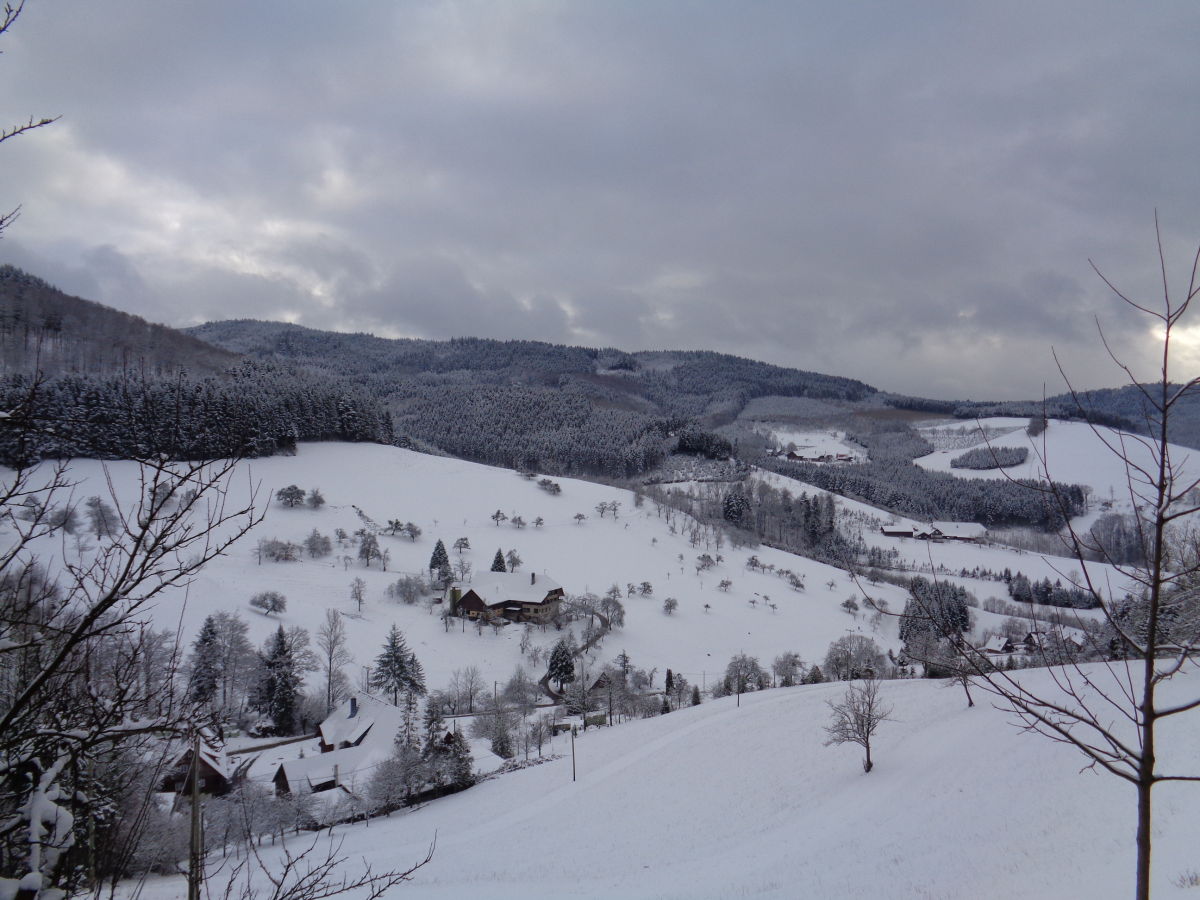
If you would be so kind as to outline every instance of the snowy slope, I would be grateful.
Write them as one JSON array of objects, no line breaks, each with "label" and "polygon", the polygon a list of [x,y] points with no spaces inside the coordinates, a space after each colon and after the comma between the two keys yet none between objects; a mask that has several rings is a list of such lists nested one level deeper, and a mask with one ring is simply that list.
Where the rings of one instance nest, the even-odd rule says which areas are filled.
[{"label": "snowy slope", "polygon": [[[897,646],[895,620],[885,620],[875,633],[862,617],[852,619],[838,606],[855,587],[843,571],[767,548],[743,550],[690,545],[682,527],[673,532],[649,500],[637,510],[632,493],[588,482],[558,479],[563,493],[553,497],[512,471],[369,444],[304,443],[296,456],[253,460],[242,465],[232,485],[234,501],[243,498],[256,481],[259,505],[266,504],[267,519],[225,557],[206,566],[187,593],[166,597],[155,613],[156,625],[174,629],[178,624],[189,643],[207,614],[220,609],[238,610],[251,626],[251,640],[259,644],[279,625],[301,625],[315,633],[330,606],[346,614],[350,648],[360,665],[372,662],[390,625],[395,621],[422,662],[431,688],[444,687],[454,669],[478,665],[486,681],[506,680],[521,659],[519,626],[481,634],[458,625],[447,634],[436,614],[387,599],[384,589],[402,573],[426,574],[434,543],[440,537],[450,549],[457,537],[467,536],[472,548],[465,555],[476,571],[487,572],[497,548],[516,550],[524,562],[519,572],[543,572],[562,584],[569,594],[602,593],[612,584],[652,582],[653,596],[625,598],[626,625],[606,639],[597,659],[602,664],[625,649],[637,667],[658,669],[658,688],[668,666],[702,686],[738,652],[756,654],[766,665],[778,653],[794,649],[807,660],[821,659],[829,643],[851,629],[873,635],[884,647]],[[355,507],[379,524],[394,518],[417,523],[424,531],[418,540],[384,534],[378,540],[392,553],[388,572],[337,559],[356,550],[335,548],[335,557],[287,563],[257,562],[254,548],[260,536],[299,542],[314,528],[329,536],[339,527],[351,533],[365,524]],[[105,470],[121,496],[134,496],[138,468],[133,463],[78,460],[71,465],[77,497],[105,493]],[[291,484],[320,488],[329,503],[322,510],[287,509],[273,500],[276,489]],[[796,592],[777,577],[748,570],[744,561],[755,552],[762,560],[806,576],[807,592]],[[288,608],[280,616],[266,616],[247,606],[251,595],[273,589],[287,596]],[[540,515],[546,525],[516,529],[508,521],[498,526],[489,518],[498,509],[531,522]],[[724,555],[726,562],[699,576],[692,563],[701,552]],[[367,601],[360,614],[349,598],[353,578],[367,581]],[[535,631],[534,642],[549,648],[562,636],[551,628]],[[597,503],[620,501],[619,518],[598,516]],[[674,616],[663,615],[662,600],[670,595],[680,602]],[[889,586],[881,591],[896,607],[903,593]],[[52,541],[46,553],[72,552]],[[734,582],[728,593],[717,589],[722,578]],[[581,525],[573,520],[577,511],[589,516]],[[771,612],[762,599],[769,596],[778,610]]]},{"label": "snowy slope", "polygon": [[[1002,477],[1043,479],[1048,472],[1052,480],[1091,486],[1094,506],[1109,502],[1115,511],[1128,511],[1131,507],[1125,469],[1122,460],[1104,445],[1126,452],[1137,465],[1154,468],[1145,437],[1133,436],[1104,427],[1093,428],[1085,423],[1051,421],[1043,434],[1031,439],[1026,433],[1027,419],[990,418],[980,420],[978,425],[991,432],[1002,432],[985,442],[981,434],[967,437],[962,446],[935,452],[915,460],[916,464],[930,470],[948,472],[963,478],[993,478]],[[996,447],[1025,447],[1030,451],[1025,463],[1000,470],[951,469],[950,461],[972,447],[986,447],[990,445]],[[1195,451],[1172,443],[1170,449],[1180,482],[1196,470]],[[923,430],[927,432],[964,428],[960,425]]]},{"label": "snowy slope", "polygon": [[[257,645],[281,623],[317,631],[328,607],[345,613],[350,647],[359,665],[370,665],[390,624],[397,623],[422,662],[431,688],[444,687],[455,669],[478,665],[485,681],[506,680],[521,659],[519,626],[478,634],[460,624],[447,633],[436,614],[386,598],[385,589],[402,573],[424,574],[438,537],[450,548],[458,537],[467,537],[472,547],[465,555],[476,571],[487,572],[497,548],[514,549],[525,562],[519,571],[544,573],[562,584],[569,594],[602,593],[612,584],[652,582],[654,595],[625,597],[626,625],[607,637],[592,663],[600,665],[625,650],[638,668],[657,669],[656,687],[669,667],[703,687],[737,653],[746,652],[766,663],[788,649],[818,662],[831,641],[850,631],[871,635],[885,648],[898,646],[894,618],[871,626],[863,615],[852,619],[839,605],[858,588],[842,570],[764,547],[742,549],[689,542],[685,520],[676,515],[674,528],[650,500],[638,509],[630,492],[588,482],[557,478],[563,493],[553,496],[509,470],[370,444],[303,444],[296,456],[246,461],[233,481],[231,501],[244,499],[253,483],[267,519],[227,555],[205,568],[188,591],[165,596],[154,615],[159,628],[181,628],[186,643],[192,640],[205,616],[216,610],[240,610]],[[838,498],[839,511],[857,518],[839,525],[859,528],[867,543],[896,548],[915,570],[935,568],[944,576],[975,567],[1022,572],[1032,578],[1069,576],[1078,563],[1000,548],[885,538],[877,530],[886,516],[868,505]],[[313,528],[329,536],[339,527],[351,533],[364,525],[363,515],[381,525],[391,519],[416,522],[424,531],[418,540],[382,534],[378,540],[392,553],[388,571],[339,558],[355,548],[335,548],[334,557],[288,563],[257,562],[255,546],[260,537],[300,542]],[[106,472],[118,494],[127,499],[136,492],[137,468],[133,463],[72,462],[76,498],[106,493]],[[276,489],[291,484],[320,488],[329,503],[322,510],[287,509],[273,500]],[[273,589],[288,597],[287,611],[268,617],[247,606],[251,595]],[[745,568],[750,556],[805,577],[806,591],[795,591],[778,577]],[[1005,596],[1002,582],[956,578],[980,597]],[[886,584],[871,588],[895,610],[903,608],[905,592]],[[518,528],[490,519],[497,509],[531,523],[540,515],[545,526]],[[692,563],[701,552],[725,557],[715,569],[698,576]],[[357,577],[367,582],[367,600],[360,613],[350,598],[350,583]],[[563,635],[551,628],[534,630],[533,643],[548,649]],[[43,550],[48,561],[72,556],[73,548],[51,540]],[[597,515],[597,503],[621,501],[618,518]],[[675,615],[664,615],[661,602],[668,596],[680,601]],[[755,474],[779,486],[788,480],[770,473]],[[795,493],[814,488],[791,481]],[[727,593],[717,586],[725,578],[733,583]],[[573,520],[577,511],[589,516],[581,525]]]},{"label": "snowy slope", "polygon": [[[961,691],[921,680],[884,683],[895,721],[883,724],[874,749],[876,770],[862,774],[858,747],[823,747],[826,700],[841,696],[843,684],[781,689],[716,701],[665,716],[585,733],[576,743],[579,780],[572,784],[569,741],[559,737],[553,750],[565,758],[499,778],[406,814],[335,830],[346,854],[384,867],[420,859],[436,833],[437,855],[398,896],[433,898],[621,897],[626,898],[996,898],[1125,898],[1132,892],[1134,791],[1111,776],[1081,771],[1082,759],[1072,750],[1018,730],[977,694],[977,707],[967,709]],[[1200,789],[1165,784],[1156,790],[1155,897],[1190,896],[1171,882],[1198,865],[1194,840],[1200,826]],[[1163,730],[1163,765],[1195,760],[1200,715]],[[143,896],[152,900],[184,896],[182,879],[160,879],[148,885]],[[1022,673],[1040,690],[1050,687],[1045,671]],[[1182,680],[1197,689],[1195,673]]]}]

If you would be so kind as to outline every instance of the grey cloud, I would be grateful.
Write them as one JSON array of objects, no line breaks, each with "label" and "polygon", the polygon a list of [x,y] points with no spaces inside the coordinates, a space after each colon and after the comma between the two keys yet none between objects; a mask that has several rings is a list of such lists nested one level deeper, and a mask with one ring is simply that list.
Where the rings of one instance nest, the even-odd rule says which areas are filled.
[{"label": "grey cloud", "polygon": [[45,211],[20,245],[0,242],[0,259],[23,257],[108,302],[137,304],[164,317],[288,316],[310,325],[440,337],[468,333],[638,347],[705,347],[859,377],[903,391],[1020,395],[1039,390],[1043,372],[1010,361],[1048,358],[1048,343],[1092,349],[1091,316],[1109,317],[1135,354],[1137,331],[1086,265],[1089,257],[1138,290],[1153,288],[1152,209],[1160,208],[1174,250],[1178,236],[1200,236],[1200,212],[1192,156],[1200,124],[1193,112],[1200,62],[1190,43],[1200,24],[1195,4],[1170,0],[1133,12],[1079,0],[1049,0],[1018,12],[1001,4],[866,5],[637,3],[362,3],[329,12],[313,2],[190,5],[62,0],[54,8],[30,5],[0,59],[0,77],[22,108],[64,114],[79,153],[152,184],[202,227],[164,244],[146,191],[123,198],[83,186],[78,217],[55,187],[60,156],[3,150],[0,193]]},{"label": "grey cloud", "polygon": [[548,297],[534,297],[526,303],[503,291],[481,290],[470,282],[460,267],[450,261],[437,259],[418,259],[397,265],[384,285],[344,300],[344,314],[391,334],[442,339],[451,337],[483,335],[507,339],[517,338],[563,342],[569,338],[569,315],[559,303]]}]

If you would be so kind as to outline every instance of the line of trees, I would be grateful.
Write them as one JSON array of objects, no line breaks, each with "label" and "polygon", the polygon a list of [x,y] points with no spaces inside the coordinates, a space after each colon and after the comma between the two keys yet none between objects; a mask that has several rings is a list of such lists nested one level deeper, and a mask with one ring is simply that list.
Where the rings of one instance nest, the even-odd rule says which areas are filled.
[{"label": "line of trees", "polygon": [[299,440],[394,441],[390,415],[372,398],[337,384],[265,364],[248,363],[225,376],[194,381],[185,375],[169,379],[71,375],[45,380],[17,373],[0,379],[0,409],[24,408],[29,418],[24,427],[0,429],[0,463],[21,466],[37,460],[80,456],[101,459],[136,459],[162,455],[175,459],[204,459],[265,456],[293,450]]},{"label": "line of trees", "polygon": [[1029,451],[1027,447],[978,447],[967,451],[951,460],[950,467],[974,470],[986,470],[1009,467],[1021,464],[1027,460]]}]

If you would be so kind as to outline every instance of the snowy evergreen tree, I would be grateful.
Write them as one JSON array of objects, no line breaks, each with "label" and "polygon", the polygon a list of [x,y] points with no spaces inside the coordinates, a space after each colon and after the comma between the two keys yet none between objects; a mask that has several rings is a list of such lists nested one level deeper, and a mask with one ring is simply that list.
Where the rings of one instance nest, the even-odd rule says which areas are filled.
[{"label": "snowy evergreen tree", "polygon": [[549,673],[550,679],[558,682],[560,693],[565,684],[575,681],[575,667],[571,652],[565,640],[560,640],[554,647],[551,653],[549,664]]},{"label": "snowy evergreen tree", "polygon": [[504,555],[502,550],[498,549],[494,557],[491,567],[491,572],[506,572],[508,571]]},{"label": "snowy evergreen tree", "polygon": [[439,538],[436,543],[430,559],[428,569],[432,571],[439,571],[444,567],[449,568],[449,557],[443,541]]},{"label": "snowy evergreen tree", "polygon": [[414,654],[410,651],[400,630],[393,624],[388,634],[382,651],[376,658],[371,672],[370,683],[372,688],[390,693],[393,705],[398,705],[400,694],[404,692],[418,696],[425,694],[425,687],[423,671]]},{"label": "snowy evergreen tree", "polygon": [[445,721],[437,704],[431,701],[426,706],[423,722],[423,745],[422,752],[427,758],[434,755],[442,745],[446,730]]},{"label": "snowy evergreen tree", "polygon": [[267,716],[272,721],[272,729],[276,734],[283,735],[294,733],[299,705],[299,695],[303,677],[292,651],[291,642],[281,624],[276,633],[269,637],[259,655],[259,671],[252,700],[252,707]]},{"label": "snowy evergreen tree", "polygon": [[466,740],[461,733],[456,731],[451,733],[449,751],[452,759],[451,774],[451,783],[458,787],[466,787],[472,784],[474,780],[473,765],[473,758]]},{"label": "snowy evergreen tree", "polygon": [[190,675],[188,687],[188,699],[199,705],[208,705],[216,696],[220,674],[220,657],[219,636],[215,619],[210,615],[205,619],[200,632],[193,644],[193,649],[189,661]]},{"label": "snowy evergreen tree", "polygon": [[516,755],[513,746],[511,733],[502,716],[493,733],[490,749],[495,755],[504,759],[512,759]]},{"label": "snowy evergreen tree", "polygon": [[735,525],[741,525],[744,518],[750,509],[750,500],[739,490],[733,490],[725,496],[722,505],[722,515],[725,520]]},{"label": "snowy evergreen tree", "polygon": [[98,496],[88,497],[85,503],[85,510],[91,529],[97,538],[107,538],[116,534],[119,524],[119,520],[116,512],[113,507]]}]

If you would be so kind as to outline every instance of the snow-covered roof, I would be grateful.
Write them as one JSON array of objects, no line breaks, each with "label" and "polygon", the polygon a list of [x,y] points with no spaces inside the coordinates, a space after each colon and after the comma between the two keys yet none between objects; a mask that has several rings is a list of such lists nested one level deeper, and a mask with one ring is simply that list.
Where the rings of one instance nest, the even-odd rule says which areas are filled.
[{"label": "snow-covered roof", "polygon": [[986,642],[982,648],[984,652],[999,653],[1008,652],[1011,645],[1008,638],[1004,636],[993,636]]},{"label": "snow-covered roof", "polygon": [[932,527],[946,537],[957,538],[982,538],[986,533],[986,527],[980,524],[971,522],[955,522],[935,521],[930,523]]},{"label": "snow-covered roof", "polygon": [[386,747],[378,744],[367,744],[282,762],[279,767],[293,793],[307,793],[321,785],[336,781],[339,786],[361,787],[371,776],[376,766],[390,755],[392,749],[390,742]]},{"label": "snow-covered roof", "polygon": [[402,713],[398,708],[387,702],[364,692],[356,692],[352,698],[343,702],[317,727],[323,743],[337,747],[343,744],[354,744],[370,730],[367,740],[373,744],[385,742],[389,748],[401,723]]},{"label": "snow-covered roof", "polygon": [[471,581],[455,582],[453,586],[465,593],[471,589],[483,600],[491,606],[501,603],[541,603],[549,592],[562,589],[561,585],[553,579],[541,573],[519,573],[482,572],[473,575]]},{"label": "snow-covered roof", "polygon": [[[199,748],[199,755],[201,760],[227,781],[231,781],[235,767],[222,749],[209,743],[209,734],[203,732]],[[180,750],[175,759],[174,766],[179,766],[190,762],[192,746],[189,741]]]}]

